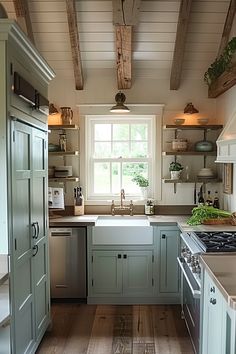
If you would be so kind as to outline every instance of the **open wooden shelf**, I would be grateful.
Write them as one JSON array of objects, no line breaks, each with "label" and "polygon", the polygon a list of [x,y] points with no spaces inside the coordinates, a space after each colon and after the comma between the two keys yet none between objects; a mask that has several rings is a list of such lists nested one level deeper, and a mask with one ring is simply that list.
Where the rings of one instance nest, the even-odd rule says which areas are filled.
[{"label": "open wooden shelf", "polygon": [[163,183],[181,183],[179,184],[186,183],[221,183],[222,181],[221,179],[217,178],[199,178],[186,180],[176,179],[168,179],[164,178],[162,179]]},{"label": "open wooden shelf", "polygon": [[61,151],[57,151],[53,152],[48,152],[48,155],[53,156],[75,156],[79,155],[79,151],[65,151],[67,152]]},{"label": "open wooden shelf", "polygon": [[223,128],[223,125],[173,125],[168,124],[163,126],[163,129],[170,129],[187,130],[218,130]]},{"label": "open wooden shelf", "polygon": [[48,129],[51,130],[78,130],[79,128],[79,126],[75,124],[70,124],[72,125],[48,125]]},{"label": "open wooden shelf", "polygon": [[50,177],[48,180],[51,182],[69,182],[67,181],[72,182],[77,182],[79,181],[79,177],[75,176],[71,176],[73,177]]},{"label": "open wooden shelf", "polygon": [[217,97],[229,89],[236,84],[236,63],[234,63],[217,78],[210,86],[208,90],[208,97],[211,98],[215,98]]},{"label": "open wooden shelf", "polygon": [[206,152],[190,151],[163,151],[162,154],[164,156],[170,155],[175,156],[179,155],[177,156],[186,155],[184,156],[191,155],[199,155],[199,156],[201,155],[206,156],[210,155],[211,156],[216,156],[217,152],[216,151]]}]

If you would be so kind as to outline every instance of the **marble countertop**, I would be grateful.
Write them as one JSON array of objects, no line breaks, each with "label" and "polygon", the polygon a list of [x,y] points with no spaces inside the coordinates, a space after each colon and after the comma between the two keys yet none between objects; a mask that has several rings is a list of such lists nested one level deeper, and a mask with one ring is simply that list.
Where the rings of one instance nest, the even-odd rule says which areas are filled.
[{"label": "marble countertop", "polygon": [[236,310],[236,266],[235,268],[236,260],[236,253],[220,253],[222,254],[216,253],[218,254],[205,254],[200,257],[200,260],[202,264],[207,270],[209,274],[225,298],[229,306]]},{"label": "marble countertop", "polygon": [[[170,225],[177,225],[180,229],[181,232],[202,231],[236,231],[236,227],[228,224],[218,225],[203,225],[191,226],[186,223],[189,217],[190,216],[184,215],[155,215],[151,216],[147,216],[151,226],[163,226],[167,224]],[[66,216],[49,220],[50,227],[71,227],[90,226],[94,226],[96,222],[98,215],[85,215],[81,216]]]},{"label": "marble countertop", "polygon": [[[96,222],[98,215],[84,215],[82,216],[66,216],[58,218],[52,219],[51,218],[49,223],[50,227],[67,227],[94,226]],[[151,226],[160,225],[166,225],[164,224],[173,225],[184,224],[188,218],[187,216],[177,215],[154,215],[152,216],[148,216],[148,220],[149,220]]]}]

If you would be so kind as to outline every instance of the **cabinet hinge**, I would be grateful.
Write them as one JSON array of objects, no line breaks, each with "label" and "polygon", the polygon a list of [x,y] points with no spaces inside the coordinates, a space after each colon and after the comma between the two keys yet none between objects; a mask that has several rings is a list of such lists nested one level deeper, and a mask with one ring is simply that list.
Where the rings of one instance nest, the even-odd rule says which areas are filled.
[{"label": "cabinet hinge", "polygon": [[13,131],[13,142],[15,142],[15,131]]},{"label": "cabinet hinge", "polygon": [[154,264],[154,255],[152,255],[152,261]]},{"label": "cabinet hinge", "polygon": [[91,284],[92,282],[92,286],[94,286],[94,283],[93,278]]},{"label": "cabinet hinge", "polygon": [[154,279],[152,277],[152,286],[154,286]]},{"label": "cabinet hinge", "polygon": [[13,65],[14,64],[10,63],[10,75],[13,75]]},{"label": "cabinet hinge", "polygon": [[15,245],[15,250],[17,250],[17,241],[15,237],[14,241]]}]

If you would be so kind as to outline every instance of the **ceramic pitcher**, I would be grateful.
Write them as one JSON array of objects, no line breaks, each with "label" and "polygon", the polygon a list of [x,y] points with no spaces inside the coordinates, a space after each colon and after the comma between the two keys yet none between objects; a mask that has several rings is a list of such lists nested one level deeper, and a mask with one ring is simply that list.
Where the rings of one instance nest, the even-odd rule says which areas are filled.
[{"label": "ceramic pitcher", "polygon": [[71,108],[69,107],[62,107],[60,108],[62,113],[61,115],[62,121],[63,124],[70,125],[72,124],[73,114],[73,112]]}]

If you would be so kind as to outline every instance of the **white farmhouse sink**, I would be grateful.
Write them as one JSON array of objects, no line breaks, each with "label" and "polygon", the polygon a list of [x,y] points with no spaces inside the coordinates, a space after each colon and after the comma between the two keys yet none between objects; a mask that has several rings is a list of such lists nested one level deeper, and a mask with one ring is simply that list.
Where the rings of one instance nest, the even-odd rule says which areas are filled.
[{"label": "white farmhouse sink", "polygon": [[145,216],[99,216],[93,228],[92,235],[92,240],[93,244],[98,245],[147,245],[153,244],[153,228],[151,227],[147,217]]},{"label": "white farmhouse sink", "polygon": [[150,226],[147,216],[98,216],[95,226],[142,226]]}]

